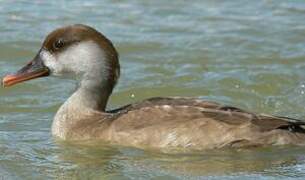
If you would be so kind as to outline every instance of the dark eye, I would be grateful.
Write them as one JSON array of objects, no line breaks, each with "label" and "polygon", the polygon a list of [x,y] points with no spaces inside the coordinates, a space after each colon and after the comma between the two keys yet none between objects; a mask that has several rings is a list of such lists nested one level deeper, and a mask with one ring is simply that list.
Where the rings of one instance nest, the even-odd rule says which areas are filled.
[{"label": "dark eye", "polygon": [[63,47],[64,46],[64,42],[60,39],[58,40],[54,43],[54,47],[55,49],[59,49]]}]

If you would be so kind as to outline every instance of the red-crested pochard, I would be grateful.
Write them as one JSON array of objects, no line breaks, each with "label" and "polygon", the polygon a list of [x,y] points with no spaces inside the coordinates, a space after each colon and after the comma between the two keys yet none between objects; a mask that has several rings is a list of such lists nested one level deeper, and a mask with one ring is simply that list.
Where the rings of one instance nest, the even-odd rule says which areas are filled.
[{"label": "red-crested pochard", "polygon": [[59,109],[55,116],[52,127],[52,134],[60,139],[77,141],[86,140],[101,140],[115,144],[145,148],[181,148],[193,150],[198,150],[227,147],[239,147],[281,145],[305,145],[305,122],[285,117],[279,117],[248,112],[235,107],[225,106],[217,103],[194,98],[165,98],[161,97],[151,98],[134,104],[130,104],[114,110],[106,111],[106,104],[120,75],[120,68],[118,54],[112,43],[103,35],[91,27],[77,24],[56,29],[47,36],[34,59],[16,73],[3,77],[3,86],[9,86],[35,78],[46,76],[66,76],[75,79],[78,83],[78,88],[71,96]]}]

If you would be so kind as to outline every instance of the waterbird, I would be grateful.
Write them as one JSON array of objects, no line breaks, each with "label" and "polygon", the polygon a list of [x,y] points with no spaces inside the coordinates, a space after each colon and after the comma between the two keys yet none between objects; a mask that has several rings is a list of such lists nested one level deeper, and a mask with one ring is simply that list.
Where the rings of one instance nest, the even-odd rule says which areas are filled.
[{"label": "waterbird", "polygon": [[45,39],[41,47],[35,57],[16,73],[5,76],[2,81],[4,88],[28,80],[48,76],[58,76],[73,79],[77,82],[77,90],[61,105],[54,118],[52,125],[52,135],[56,138],[71,142],[102,141],[120,145],[141,148],[202,150],[228,147],[237,148],[256,147],[276,145],[305,145],[305,122],[297,119],[254,113],[238,108],[210,101],[206,101],[200,98],[180,97],[154,97],[118,108],[111,110],[106,109],[108,99],[120,76],[120,67],[118,54],[112,42],[95,29],[86,25],[76,24],[58,28],[50,33]]}]

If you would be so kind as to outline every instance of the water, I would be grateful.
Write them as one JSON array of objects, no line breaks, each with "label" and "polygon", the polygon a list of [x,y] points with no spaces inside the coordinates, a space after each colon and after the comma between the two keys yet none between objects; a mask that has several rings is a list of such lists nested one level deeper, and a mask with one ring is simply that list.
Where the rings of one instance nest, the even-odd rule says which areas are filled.
[{"label": "water", "polygon": [[[266,0],[250,1],[239,0],[231,1],[204,1],[200,0],[186,1],[179,0],[171,1],[156,0],[149,2],[138,0],[123,2],[115,0],[85,2],[80,0],[72,1],[0,1],[0,76],[16,70],[33,57],[47,33],[59,26],[75,23],[84,23],[95,27],[111,39],[120,53],[120,60],[122,68],[122,76],[109,103],[109,107],[114,107],[154,96],[193,96],[233,105],[257,112],[282,115],[305,119],[305,1]],[[45,78],[27,82],[7,89],[0,88],[0,179],[220,179],[278,179],[297,178],[301,179],[305,177],[305,147],[278,147],[258,149],[232,150],[221,150],[191,153],[176,153],[172,154],[106,145],[95,147],[54,142],[50,133],[51,122],[55,112],[75,88],[74,82],[53,78]]]}]

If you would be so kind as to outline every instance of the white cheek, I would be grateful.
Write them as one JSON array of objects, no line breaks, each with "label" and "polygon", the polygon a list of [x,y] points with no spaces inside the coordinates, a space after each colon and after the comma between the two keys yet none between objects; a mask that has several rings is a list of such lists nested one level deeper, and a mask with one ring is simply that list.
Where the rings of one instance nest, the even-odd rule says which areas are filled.
[{"label": "white cheek", "polygon": [[68,48],[57,55],[57,59],[61,64],[64,68],[65,73],[73,73],[76,75],[82,75],[90,67],[88,61],[87,62],[89,51],[86,47],[84,49],[81,44],[79,45],[75,45]]},{"label": "white cheek", "polygon": [[84,42],[74,45],[73,45],[62,52],[57,56],[57,61],[60,62],[64,69],[67,73],[72,73],[78,76],[83,76],[86,72],[93,73],[97,73],[102,71],[106,68],[105,63],[105,58],[104,53],[97,44],[91,41],[86,41],[88,42]]},{"label": "white cheek", "polygon": [[46,50],[42,49],[44,50],[41,50],[40,54],[40,58],[41,58],[45,65],[46,66],[49,68],[52,74],[57,75],[60,70],[60,65],[58,65],[58,64],[55,57],[51,53]]},{"label": "white cheek", "polygon": [[96,75],[103,77],[107,77],[108,73],[108,68],[105,63],[106,59],[103,50],[95,43],[91,41],[86,41],[88,42],[83,42],[78,44],[72,45],[64,50],[57,53],[58,54],[53,54],[46,50],[42,50],[40,54],[41,58],[46,66],[50,69],[52,74],[58,76],[72,77],[76,78],[81,77],[81,78],[86,74],[87,76]]}]

